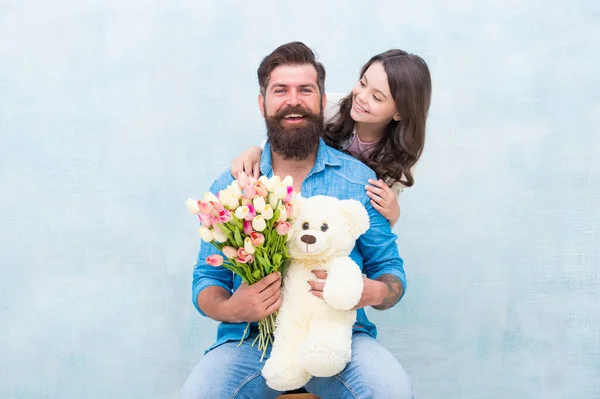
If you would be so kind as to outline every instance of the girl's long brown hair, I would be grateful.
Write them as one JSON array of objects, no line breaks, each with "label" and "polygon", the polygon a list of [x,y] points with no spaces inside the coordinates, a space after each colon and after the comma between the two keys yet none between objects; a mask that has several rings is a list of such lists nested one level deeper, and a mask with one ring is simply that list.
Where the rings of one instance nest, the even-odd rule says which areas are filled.
[{"label": "girl's long brown hair", "polygon": [[[427,65],[421,57],[400,50],[394,49],[374,56],[363,66],[360,76],[361,78],[372,63],[381,62],[387,75],[391,93],[401,118],[400,122],[392,120],[385,129],[384,134],[368,157],[360,159],[374,170],[378,177],[386,180],[391,187],[396,181],[409,188],[415,183],[411,170],[418,160],[423,152],[425,140],[426,121],[430,104],[432,88],[430,73]],[[324,139],[329,145],[338,148],[341,142],[351,137],[355,124],[350,115],[352,104],[352,92],[340,102],[339,116],[325,126]]]}]

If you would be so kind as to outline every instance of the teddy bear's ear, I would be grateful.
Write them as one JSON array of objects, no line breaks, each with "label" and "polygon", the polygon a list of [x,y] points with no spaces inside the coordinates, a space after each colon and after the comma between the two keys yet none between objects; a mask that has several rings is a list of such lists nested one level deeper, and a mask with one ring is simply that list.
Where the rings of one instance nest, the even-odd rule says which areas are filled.
[{"label": "teddy bear's ear", "polygon": [[341,210],[349,226],[349,230],[354,237],[356,239],[368,230],[370,225],[369,215],[364,206],[358,200],[349,199],[340,201]]}]

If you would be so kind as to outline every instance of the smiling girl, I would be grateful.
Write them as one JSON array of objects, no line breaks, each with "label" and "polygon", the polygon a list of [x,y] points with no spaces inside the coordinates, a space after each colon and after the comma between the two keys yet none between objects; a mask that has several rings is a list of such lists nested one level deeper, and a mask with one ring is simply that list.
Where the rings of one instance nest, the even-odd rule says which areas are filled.
[{"label": "smiling girl", "polygon": [[[378,180],[369,180],[366,190],[372,204],[393,226],[399,220],[400,210],[397,197],[404,188],[413,186],[414,178],[411,170],[419,159],[424,149],[426,122],[431,99],[431,79],[428,67],[424,60],[420,57],[401,50],[393,49],[374,56],[361,69],[360,78],[350,93],[338,102],[331,103],[331,97],[325,112],[325,122],[323,138],[328,145],[348,153],[366,164],[375,171]],[[235,176],[242,170],[258,178],[259,166],[262,149],[258,147],[252,147],[235,159],[230,172]]]}]

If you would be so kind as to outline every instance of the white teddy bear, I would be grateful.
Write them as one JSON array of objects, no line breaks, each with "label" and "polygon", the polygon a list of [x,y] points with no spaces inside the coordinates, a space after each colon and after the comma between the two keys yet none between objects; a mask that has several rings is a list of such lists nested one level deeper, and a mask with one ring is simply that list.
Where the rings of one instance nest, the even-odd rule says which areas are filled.
[{"label": "white teddy bear", "polygon": [[[277,318],[272,351],[262,370],[268,386],[279,391],[293,390],[304,386],[313,376],[330,377],[342,371],[351,358],[352,327],[356,318],[356,311],[351,309],[360,301],[363,289],[363,279],[361,269],[349,256],[358,237],[369,229],[369,216],[363,205],[355,200],[342,200],[327,196],[315,196],[308,198],[298,198],[299,213],[293,224],[291,238],[287,245],[291,259],[285,270],[282,292],[282,303]],[[324,270],[328,273],[323,290],[324,300],[311,294],[308,281],[319,281],[311,270]]]}]

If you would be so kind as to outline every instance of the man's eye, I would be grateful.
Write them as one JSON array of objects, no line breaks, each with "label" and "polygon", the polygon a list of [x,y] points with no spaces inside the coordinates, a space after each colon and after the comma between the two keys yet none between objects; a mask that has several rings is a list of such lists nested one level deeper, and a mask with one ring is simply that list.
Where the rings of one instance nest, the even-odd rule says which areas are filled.
[{"label": "man's eye", "polygon": [[306,89],[302,89],[301,91],[307,93],[311,93],[312,91],[311,89],[305,88]]},{"label": "man's eye", "polygon": [[282,93],[286,91],[283,89],[277,89],[273,92],[278,93]]},{"label": "man's eye", "polygon": [[304,222],[302,225],[302,229],[304,230],[308,230],[309,228],[309,224],[308,222]]}]

